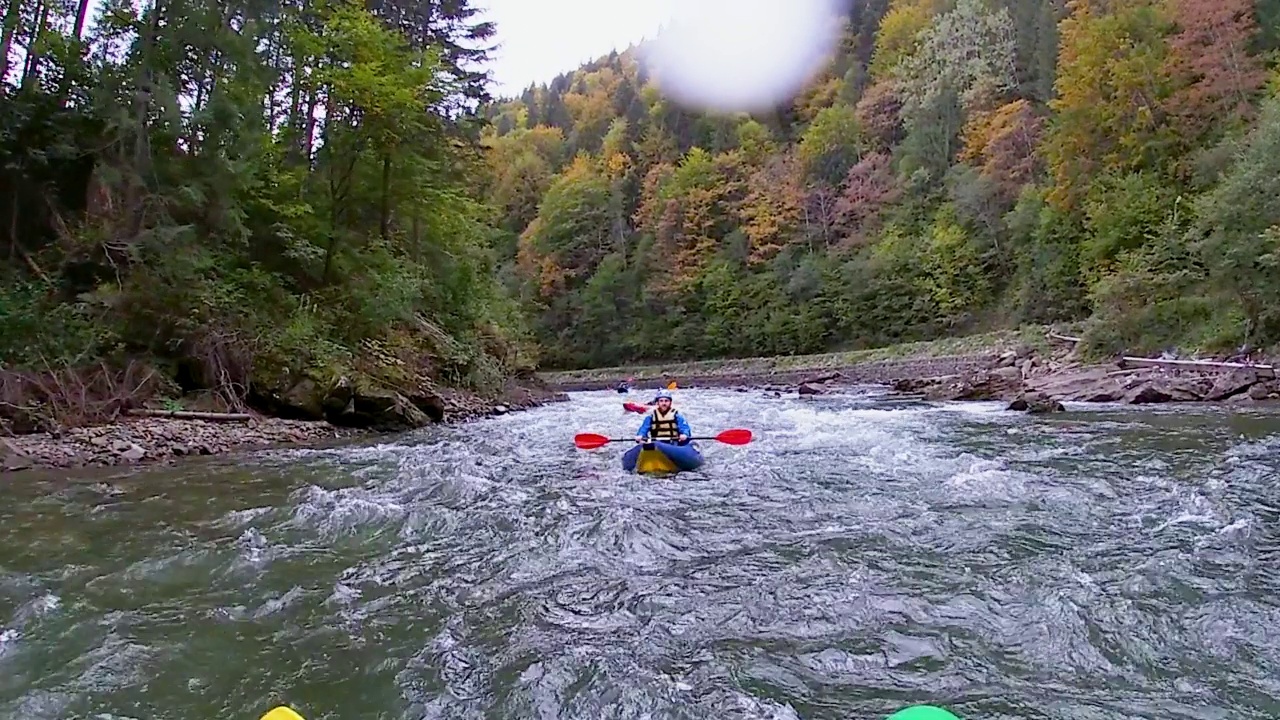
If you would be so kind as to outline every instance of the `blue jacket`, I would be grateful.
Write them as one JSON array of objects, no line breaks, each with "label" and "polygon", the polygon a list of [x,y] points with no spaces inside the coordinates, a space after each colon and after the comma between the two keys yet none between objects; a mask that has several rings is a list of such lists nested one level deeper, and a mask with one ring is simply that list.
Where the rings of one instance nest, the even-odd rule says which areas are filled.
[{"label": "blue jacket", "polygon": [[[678,432],[688,437],[693,435],[690,427],[682,414],[676,411],[675,416]],[[641,425],[636,434],[638,436],[648,436],[653,417],[653,411],[650,411],[645,417]]]}]

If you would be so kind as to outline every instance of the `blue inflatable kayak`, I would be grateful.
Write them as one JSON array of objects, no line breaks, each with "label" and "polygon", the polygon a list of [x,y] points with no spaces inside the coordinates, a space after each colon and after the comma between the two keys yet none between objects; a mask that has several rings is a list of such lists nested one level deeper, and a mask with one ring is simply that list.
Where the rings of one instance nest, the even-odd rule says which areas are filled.
[{"label": "blue inflatable kayak", "polygon": [[663,442],[654,442],[647,444],[637,444],[624,453],[621,460],[623,469],[628,472],[634,472],[642,474],[663,473],[671,473],[694,470],[700,467],[704,461],[702,454],[693,443],[679,445]]}]

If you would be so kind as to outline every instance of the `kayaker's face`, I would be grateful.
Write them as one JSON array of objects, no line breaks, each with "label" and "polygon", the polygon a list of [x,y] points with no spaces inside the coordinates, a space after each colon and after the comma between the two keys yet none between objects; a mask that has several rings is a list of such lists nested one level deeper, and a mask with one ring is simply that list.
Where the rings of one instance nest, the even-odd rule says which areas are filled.
[{"label": "kayaker's face", "polygon": [[657,407],[661,412],[665,413],[671,408],[672,402],[670,399],[663,398],[658,400]]}]

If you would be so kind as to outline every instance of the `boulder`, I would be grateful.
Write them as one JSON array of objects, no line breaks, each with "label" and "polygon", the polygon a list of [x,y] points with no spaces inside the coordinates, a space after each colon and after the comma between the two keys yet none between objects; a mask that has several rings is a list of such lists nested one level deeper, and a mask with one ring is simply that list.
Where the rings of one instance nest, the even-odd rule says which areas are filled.
[{"label": "boulder", "polygon": [[281,402],[290,409],[297,412],[289,414],[296,415],[296,419],[317,420],[324,419],[325,413],[323,401],[325,397],[325,392],[313,378],[303,377],[281,396]]},{"label": "boulder", "polygon": [[1225,375],[1218,376],[1209,390],[1203,398],[1209,401],[1222,401],[1247,391],[1258,382],[1258,376],[1256,371],[1251,369],[1240,369]]},{"label": "boulder", "polygon": [[[443,418],[443,407],[432,405],[427,397],[412,398],[390,389],[375,387],[356,387],[350,383],[343,383],[338,398],[346,401],[340,411],[326,413],[326,419],[336,425],[389,431],[422,427],[432,422],[433,418],[423,407],[430,408],[438,413],[436,419]],[[335,403],[328,407],[337,407]]]},{"label": "boulder", "polygon": [[813,385],[825,383],[839,379],[844,376],[839,372],[830,372],[804,378],[800,384],[803,385]]},{"label": "boulder", "polygon": [[1166,376],[1155,376],[1140,383],[1130,389],[1124,399],[1127,404],[1154,404],[1172,402],[1192,402],[1204,399],[1197,387],[1199,378],[1185,378]]},{"label": "boulder", "polygon": [[999,368],[992,373],[993,376],[1009,383],[1019,383],[1024,377],[1022,371],[1012,366],[1008,366]]},{"label": "boulder", "polygon": [[1013,411],[1020,411],[1035,414],[1059,412],[1064,412],[1065,408],[1062,403],[1041,393],[1033,392],[1024,393],[1012,401],[1007,409]]},{"label": "boulder", "polygon": [[0,438],[0,471],[6,472],[24,470],[33,466],[31,459],[25,454],[4,438]]},{"label": "boulder", "polygon": [[974,401],[1007,400],[1017,396],[1022,390],[1021,376],[1017,369],[1012,367],[1003,367],[991,372],[981,372],[965,377],[955,377],[941,380],[935,384],[926,387],[923,392],[926,399],[938,401]]},{"label": "boulder", "polygon": [[797,391],[798,395],[818,395],[823,394],[824,390],[814,385],[803,383],[798,386]]},{"label": "boulder", "polygon": [[1086,402],[1116,402],[1125,396],[1125,387],[1117,377],[1111,375],[1105,367],[1063,369],[1057,372],[1030,378],[1026,382],[1026,389],[1030,392],[1037,392],[1049,397],[1054,397],[1069,401]]},{"label": "boulder", "polygon": [[932,385],[938,384],[939,380],[935,378],[929,378],[906,377],[894,379],[891,384],[894,391],[907,393],[918,392]]},{"label": "boulder", "polygon": [[1035,360],[1032,358],[1028,358],[1023,360],[1020,366],[1020,373],[1023,379],[1030,377],[1037,366]]},{"label": "boulder", "polygon": [[370,380],[362,378],[358,381],[342,375],[326,387],[314,378],[304,378],[295,383],[278,400],[288,408],[277,414],[290,419],[307,420],[326,420],[335,425],[346,427],[390,431],[420,427],[444,419],[444,402],[438,395],[425,389],[407,393],[381,386]]}]

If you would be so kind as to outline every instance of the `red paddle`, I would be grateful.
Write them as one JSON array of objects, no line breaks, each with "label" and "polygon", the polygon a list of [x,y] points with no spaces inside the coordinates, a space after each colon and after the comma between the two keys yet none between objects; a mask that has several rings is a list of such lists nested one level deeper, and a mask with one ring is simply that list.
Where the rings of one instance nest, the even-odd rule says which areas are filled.
[{"label": "red paddle", "polygon": [[630,402],[625,402],[623,406],[626,411],[642,414],[649,412],[650,408],[647,406],[642,404]]},{"label": "red paddle", "polygon": [[[689,440],[712,440],[731,445],[745,445],[751,442],[753,438],[752,430],[747,429],[730,429],[721,432],[715,436],[709,437],[694,437]],[[576,446],[581,449],[593,449],[601,447],[611,442],[633,442],[635,438],[610,438],[606,436],[592,433],[580,433],[575,436],[574,441]]]}]

